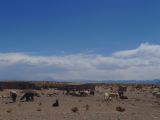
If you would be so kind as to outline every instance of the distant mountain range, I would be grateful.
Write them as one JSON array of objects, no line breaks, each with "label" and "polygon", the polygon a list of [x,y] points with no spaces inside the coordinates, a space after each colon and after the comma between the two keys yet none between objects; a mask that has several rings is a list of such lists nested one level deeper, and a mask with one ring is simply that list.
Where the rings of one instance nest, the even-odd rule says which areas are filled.
[{"label": "distant mountain range", "polygon": [[[44,81],[48,82],[46,81],[51,82],[70,82],[68,83],[72,82],[71,83],[77,82],[75,83],[99,83],[114,84],[156,84],[160,85],[160,80],[159,79],[156,79],[152,80],[64,80],[66,81],[60,80],[41,80],[39,81]],[[8,82],[15,81],[19,81],[23,82],[21,81],[28,82],[37,82],[35,81],[40,82],[37,80],[34,81],[33,79],[32,81],[26,80],[0,80],[1,83],[3,81]]]},{"label": "distant mountain range", "polygon": [[[98,81],[92,80],[77,80],[79,81],[76,80],[76,82],[84,83],[101,83],[116,84],[159,84],[160,86],[160,80],[156,79],[154,80],[96,80]],[[75,81],[68,81],[71,82],[75,82]]]}]

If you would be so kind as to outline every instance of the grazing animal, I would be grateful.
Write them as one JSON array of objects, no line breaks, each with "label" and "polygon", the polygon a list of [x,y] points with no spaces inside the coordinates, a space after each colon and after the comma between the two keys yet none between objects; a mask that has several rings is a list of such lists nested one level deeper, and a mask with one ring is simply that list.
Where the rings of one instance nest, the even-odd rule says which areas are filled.
[{"label": "grazing animal", "polygon": [[27,92],[22,96],[20,100],[24,100],[22,99],[26,98],[26,101],[34,101],[34,96],[40,97],[39,94],[31,91],[30,91],[28,92]]},{"label": "grazing animal", "polygon": [[118,91],[121,91],[126,92],[127,91],[127,87],[125,86],[119,86]]},{"label": "grazing animal", "polygon": [[124,91],[125,93],[127,91],[127,87],[125,86],[119,86],[118,90],[119,98],[121,98],[122,99],[124,95]]},{"label": "grazing animal", "polygon": [[80,96],[80,92],[78,91],[73,91],[73,94],[71,95],[76,96]]},{"label": "grazing animal", "polygon": [[160,92],[158,92],[155,94],[156,98],[160,98]]},{"label": "grazing animal", "polygon": [[10,96],[2,95],[2,98],[10,98]]},{"label": "grazing animal", "polygon": [[111,100],[111,98],[109,94],[109,93],[106,92],[104,95],[104,100],[107,101]]},{"label": "grazing animal", "polygon": [[73,95],[74,93],[74,91],[67,90],[66,93],[66,95]]},{"label": "grazing animal", "polygon": [[71,91],[67,90],[66,95],[79,96],[80,93],[74,90],[75,91]]},{"label": "grazing animal", "polygon": [[159,91],[152,91],[152,94],[154,95]]},{"label": "grazing animal", "polygon": [[89,96],[90,94],[90,92],[88,91],[80,91],[80,96]]},{"label": "grazing animal", "polygon": [[118,98],[119,94],[117,93],[111,93],[108,95],[112,98]]},{"label": "grazing animal", "polygon": [[128,99],[128,97],[126,96],[121,96],[120,99]]},{"label": "grazing animal", "polygon": [[118,94],[120,98],[124,95],[124,92],[122,91],[118,91]]},{"label": "grazing animal", "polygon": [[155,98],[160,98],[160,89],[159,88],[155,88],[152,92],[153,96],[157,97]]},{"label": "grazing animal", "polygon": [[104,95],[104,99],[105,101],[108,100],[106,101],[113,99],[111,98],[116,98],[117,99],[119,95],[118,93],[107,93],[107,91]]},{"label": "grazing animal", "polygon": [[17,92],[15,91],[10,91],[10,95],[12,99],[13,102],[16,102],[17,94]]},{"label": "grazing animal", "polygon": [[59,94],[57,93],[49,93],[48,92],[47,97],[52,97]]},{"label": "grazing animal", "polygon": [[0,91],[3,91],[3,89],[4,88],[0,87]]},{"label": "grazing animal", "polygon": [[95,91],[93,90],[92,90],[89,92],[91,93],[89,94],[94,96],[95,95]]},{"label": "grazing animal", "polygon": [[153,95],[158,94],[156,93],[160,92],[160,89],[159,88],[155,88],[152,92]]}]

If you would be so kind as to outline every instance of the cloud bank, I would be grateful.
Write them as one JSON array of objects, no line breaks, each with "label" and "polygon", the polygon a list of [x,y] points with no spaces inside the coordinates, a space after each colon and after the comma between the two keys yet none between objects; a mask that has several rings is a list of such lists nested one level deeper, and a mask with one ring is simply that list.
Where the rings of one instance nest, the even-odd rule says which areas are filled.
[{"label": "cloud bank", "polygon": [[135,49],[131,50],[118,51],[114,53],[110,56],[99,55],[89,54],[78,54],[58,56],[38,56],[30,54],[20,53],[0,53],[0,79],[3,80],[60,80],[89,80],[137,80],[156,79],[160,79],[160,45],[155,45],[144,43]]}]

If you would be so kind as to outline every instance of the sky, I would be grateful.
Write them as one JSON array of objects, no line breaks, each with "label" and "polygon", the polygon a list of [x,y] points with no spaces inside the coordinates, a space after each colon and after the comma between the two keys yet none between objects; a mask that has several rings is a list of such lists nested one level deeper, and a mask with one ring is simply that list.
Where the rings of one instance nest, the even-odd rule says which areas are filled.
[{"label": "sky", "polygon": [[160,75],[158,72],[160,69],[160,9],[160,0],[80,0],[6,0],[4,1],[0,1],[0,80],[65,80],[127,80],[160,79]]}]

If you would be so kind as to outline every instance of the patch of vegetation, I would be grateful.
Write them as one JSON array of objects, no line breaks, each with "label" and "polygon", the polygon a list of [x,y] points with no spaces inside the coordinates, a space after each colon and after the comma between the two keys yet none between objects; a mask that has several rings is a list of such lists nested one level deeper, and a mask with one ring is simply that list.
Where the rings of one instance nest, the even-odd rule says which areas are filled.
[{"label": "patch of vegetation", "polygon": [[116,111],[120,112],[124,112],[126,109],[122,107],[118,106],[117,108],[116,106]]},{"label": "patch of vegetation", "polygon": [[39,112],[43,110],[40,108],[38,108],[37,111],[39,111]]},{"label": "patch of vegetation", "polygon": [[5,112],[10,113],[12,112],[12,109],[9,109]]},{"label": "patch of vegetation", "polygon": [[18,103],[18,107],[21,107],[23,105],[20,103]]},{"label": "patch of vegetation", "polygon": [[72,110],[72,112],[78,112],[80,110],[76,107],[74,107],[70,110]]},{"label": "patch of vegetation", "polygon": [[136,98],[135,101],[140,101],[140,99]]},{"label": "patch of vegetation", "polygon": [[90,107],[91,106],[87,105],[85,106],[86,110],[87,111],[88,111]]}]

